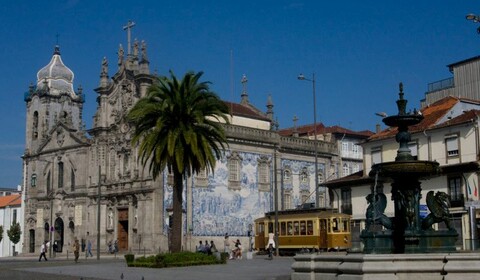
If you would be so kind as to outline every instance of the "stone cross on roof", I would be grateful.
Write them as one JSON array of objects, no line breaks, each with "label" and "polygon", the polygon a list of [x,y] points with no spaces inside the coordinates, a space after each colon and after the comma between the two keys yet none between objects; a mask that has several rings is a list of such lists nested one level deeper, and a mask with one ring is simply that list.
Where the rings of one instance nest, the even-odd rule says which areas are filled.
[{"label": "stone cross on roof", "polygon": [[131,53],[131,30],[135,24],[133,21],[129,20],[127,24],[128,25],[123,26],[123,30],[127,30],[127,54],[130,55]]}]

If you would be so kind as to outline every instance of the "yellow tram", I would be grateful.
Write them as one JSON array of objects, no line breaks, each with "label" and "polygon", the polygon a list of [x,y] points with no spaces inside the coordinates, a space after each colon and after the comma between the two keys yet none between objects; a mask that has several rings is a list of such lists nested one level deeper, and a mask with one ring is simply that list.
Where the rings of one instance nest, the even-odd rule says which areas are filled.
[{"label": "yellow tram", "polygon": [[[309,249],[313,249],[317,251],[334,249],[339,250],[344,250],[351,247],[350,215],[339,213],[332,209],[315,209],[301,209],[278,211],[278,249],[284,251],[288,250]],[[255,220],[255,250],[265,250],[268,243],[268,233],[274,233],[275,223],[275,212],[269,212],[263,217]]]}]

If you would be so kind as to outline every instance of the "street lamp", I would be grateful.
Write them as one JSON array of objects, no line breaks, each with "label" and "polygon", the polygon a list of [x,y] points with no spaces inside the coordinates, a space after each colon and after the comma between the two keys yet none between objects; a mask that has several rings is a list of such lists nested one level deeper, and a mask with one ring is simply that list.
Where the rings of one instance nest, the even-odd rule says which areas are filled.
[{"label": "street lamp", "polygon": [[315,167],[315,191],[316,207],[320,207],[319,202],[318,181],[318,165],[317,144],[318,146],[317,136],[316,107],[316,103],[315,82],[315,73],[312,74],[312,79],[310,79],[306,78],[303,74],[299,74],[297,78],[300,80],[308,81],[312,82],[313,96],[313,103],[314,125],[314,147]]},{"label": "street lamp", "polygon": [[[470,20],[474,22],[475,23],[476,23],[480,22],[480,17],[474,14],[467,14],[466,17],[467,20]],[[477,33],[479,33],[480,35],[480,27],[477,28]]]}]

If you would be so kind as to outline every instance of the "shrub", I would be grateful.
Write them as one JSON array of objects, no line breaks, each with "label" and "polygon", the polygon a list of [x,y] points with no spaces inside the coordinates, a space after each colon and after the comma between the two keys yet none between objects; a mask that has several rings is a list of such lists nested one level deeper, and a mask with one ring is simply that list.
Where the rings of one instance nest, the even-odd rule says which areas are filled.
[{"label": "shrub", "polygon": [[134,255],[132,254],[125,254],[124,256],[127,263],[127,264],[135,262],[134,261]]},{"label": "shrub", "polygon": [[222,252],[220,255],[220,262],[224,264],[226,263],[228,258],[229,258],[229,254],[226,252]]},{"label": "shrub", "polygon": [[161,254],[145,257],[139,257],[133,261],[129,262],[126,254],[125,256],[128,266],[141,267],[159,268],[166,267],[178,267],[198,265],[203,265],[225,263],[226,261],[226,256],[224,261],[220,260],[220,261],[213,255],[207,255],[202,253],[182,252],[177,253],[173,253]]}]

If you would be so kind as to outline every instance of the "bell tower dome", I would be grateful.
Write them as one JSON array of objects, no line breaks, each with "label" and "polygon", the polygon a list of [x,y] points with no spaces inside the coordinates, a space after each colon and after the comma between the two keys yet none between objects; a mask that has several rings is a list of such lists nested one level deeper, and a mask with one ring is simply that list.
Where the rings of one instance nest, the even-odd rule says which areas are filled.
[{"label": "bell tower dome", "polygon": [[60,53],[59,45],[55,46],[53,55],[49,63],[38,71],[36,84],[31,84],[28,91],[25,95],[25,100],[27,108],[26,127],[26,149],[31,153],[35,153],[43,141],[49,137],[52,129],[60,122],[69,129],[78,131],[83,130],[82,114],[84,99],[81,86],[75,91],[73,86],[74,74],[63,62]]}]

